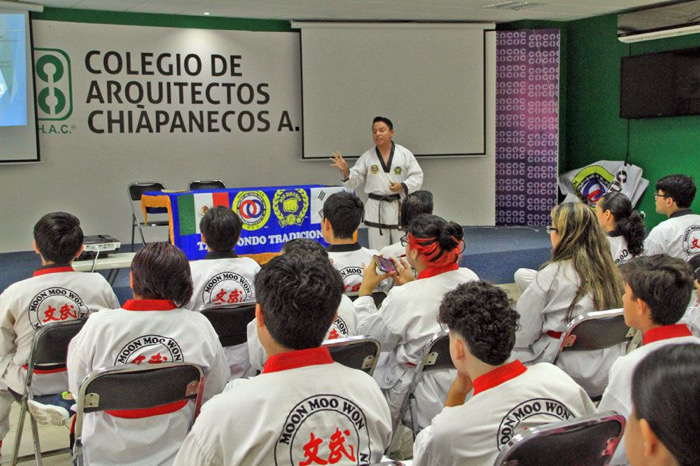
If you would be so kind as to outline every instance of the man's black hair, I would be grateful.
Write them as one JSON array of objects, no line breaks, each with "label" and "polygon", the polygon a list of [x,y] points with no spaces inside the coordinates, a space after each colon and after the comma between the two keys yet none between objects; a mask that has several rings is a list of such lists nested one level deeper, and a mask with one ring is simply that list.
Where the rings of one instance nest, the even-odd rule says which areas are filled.
[{"label": "man's black hair", "polygon": [[680,174],[674,174],[663,177],[657,181],[655,187],[657,191],[662,190],[665,196],[673,199],[679,208],[689,208],[693,202],[696,192],[696,186],[692,177]]},{"label": "man's black hair", "polygon": [[233,250],[240,237],[242,226],[242,222],[238,215],[229,208],[222,206],[218,206],[209,209],[200,221],[200,229],[204,236],[207,246],[213,251],[219,253],[225,253]]},{"label": "man's black hair", "polygon": [[381,116],[376,116],[373,120],[373,125],[378,122],[380,122],[384,123],[388,126],[389,130],[393,130],[393,124],[391,120],[389,118]]},{"label": "man's black hair", "polygon": [[320,346],[333,321],[340,302],[344,287],[343,281],[339,273],[327,260],[323,260],[317,255],[285,254],[274,258],[259,271],[255,279],[256,298],[261,308],[265,325],[273,339],[286,348],[297,350],[313,348]]},{"label": "man's black hair", "polygon": [[354,194],[344,191],[333,194],[327,198],[323,206],[323,215],[330,223],[335,237],[339,239],[351,239],[361,223],[363,214],[364,206],[362,200]]},{"label": "man's black hair", "polygon": [[434,206],[433,201],[433,196],[431,192],[426,190],[419,190],[409,194],[401,204],[400,219],[401,228],[405,230],[414,218],[421,214],[432,214]]},{"label": "man's black hair", "polygon": [[33,231],[34,240],[41,255],[45,260],[58,264],[66,264],[74,259],[83,244],[84,236],[78,218],[71,214],[64,212],[55,212],[44,215],[35,225]]},{"label": "man's black hair", "polygon": [[459,335],[465,340],[472,355],[481,361],[494,366],[503,364],[508,360],[515,343],[515,337],[519,316],[513,308],[513,303],[503,289],[484,281],[472,281],[460,285],[454,290],[446,294],[439,309],[438,321]]},{"label": "man's black hair", "polygon": [[189,262],[183,251],[167,242],[149,243],[136,254],[131,265],[132,284],[133,293],[143,299],[164,300],[171,300],[178,306],[183,306],[190,300],[193,292],[193,285],[190,266]]},{"label": "man's black hair", "polygon": [[329,259],[328,252],[321,244],[314,240],[305,238],[299,238],[288,241],[284,246],[282,252],[285,254],[316,255],[327,260]]}]

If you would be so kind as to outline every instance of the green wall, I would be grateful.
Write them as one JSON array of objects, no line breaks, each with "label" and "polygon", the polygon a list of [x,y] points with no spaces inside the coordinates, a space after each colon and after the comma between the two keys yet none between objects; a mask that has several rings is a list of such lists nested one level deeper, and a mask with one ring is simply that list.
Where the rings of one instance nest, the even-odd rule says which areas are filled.
[{"label": "green wall", "polygon": [[[617,15],[608,15],[566,23],[568,42],[567,57],[566,138],[566,159],[562,169],[569,170],[603,159],[614,160],[623,160],[628,149],[628,161],[643,168],[645,177],[651,183],[637,207],[648,215],[644,221],[649,229],[665,218],[654,211],[654,184],[657,179],[667,174],[684,173],[695,177],[696,183],[700,184],[700,116],[693,116],[627,120],[619,118],[619,99],[620,59],[624,56],[635,55],[700,46],[700,34],[696,34],[669,39],[647,41],[629,45],[617,40]],[[693,204],[694,211],[700,212],[700,194]],[[627,132],[629,122],[629,149],[627,147]]]}]

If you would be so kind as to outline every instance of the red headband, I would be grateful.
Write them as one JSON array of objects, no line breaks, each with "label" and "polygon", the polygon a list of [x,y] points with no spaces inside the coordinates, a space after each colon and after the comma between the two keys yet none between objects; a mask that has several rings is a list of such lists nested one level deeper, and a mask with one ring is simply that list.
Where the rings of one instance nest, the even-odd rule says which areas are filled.
[{"label": "red headband", "polygon": [[444,250],[440,249],[439,243],[436,237],[426,238],[416,238],[409,232],[407,236],[410,248],[415,250],[429,262],[432,267],[443,267],[457,262],[463,249],[463,240],[459,240],[453,236],[451,237],[457,244],[452,250]]}]

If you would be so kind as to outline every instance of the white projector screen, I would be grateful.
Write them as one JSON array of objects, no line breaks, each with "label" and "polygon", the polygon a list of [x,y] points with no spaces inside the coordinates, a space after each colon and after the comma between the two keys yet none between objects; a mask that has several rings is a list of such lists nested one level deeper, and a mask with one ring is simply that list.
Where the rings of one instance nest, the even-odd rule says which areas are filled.
[{"label": "white projector screen", "polygon": [[485,156],[484,31],[493,28],[493,24],[381,23],[335,23],[295,22],[291,26],[301,29],[303,128],[303,159],[327,159],[333,151],[341,151],[345,157],[357,157],[373,146],[371,134],[372,119],[379,115],[390,118],[394,124],[396,142],[406,147],[418,156]]},{"label": "white projector screen", "polygon": [[29,15],[27,11],[9,10],[0,8],[0,163],[33,162],[39,161],[34,96],[34,81],[31,48]]}]

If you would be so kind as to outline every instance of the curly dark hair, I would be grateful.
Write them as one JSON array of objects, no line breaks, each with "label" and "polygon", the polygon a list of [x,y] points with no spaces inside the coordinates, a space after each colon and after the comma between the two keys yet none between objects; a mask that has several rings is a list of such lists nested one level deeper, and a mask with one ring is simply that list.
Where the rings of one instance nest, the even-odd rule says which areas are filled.
[{"label": "curly dark hair", "polygon": [[283,246],[282,253],[285,254],[316,255],[327,260],[329,258],[327,250],[318,242],[314,240],[306,238],[297,238],[289,241]]},{"label": "curly dark hair", "polygon": [[519,315],[513,308],[513,302],[502,289],[490,283],[483,281],[472,281],[460,285],[454,290],[446,294],[441,304],[439,311],[438,321],[462,337],[467,344],[472,355],[484,362],[491,365],[500,365],[507,361],[515,344],[515,334],[518,325]]}]

